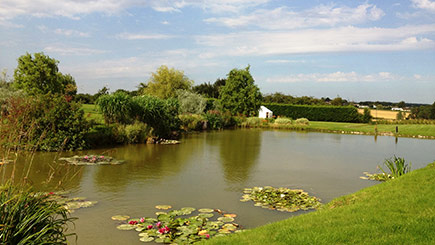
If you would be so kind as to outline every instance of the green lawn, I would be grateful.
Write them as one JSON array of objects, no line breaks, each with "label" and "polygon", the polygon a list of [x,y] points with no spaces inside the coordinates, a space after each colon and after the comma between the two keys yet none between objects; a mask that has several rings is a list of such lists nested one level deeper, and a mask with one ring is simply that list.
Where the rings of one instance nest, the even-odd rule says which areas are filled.
[{"label": "green lawn", "polygon": [[226,237],[214,238],[206,242],[212,244],[435,244],[435,162],[425,168],[413,171],[399,178],[364,189],[356,193],[344,196],[334,200],[317,211],[260,227]]},{"label": "green lawn", "polygon": [[[310,122],[308,129],[318,130],[333,131],[344,131],[348,133],[351,132],[362,132],[368,134],[375,134],[375,125],[370,124],[356,123],[349,123],[327,122]],[[405,124],[403,125],[398,125],[398,136],[408,136],[410,137],[419,135],[424,136],[435,137],[435,124]],[[376,126],[379,133],[395,133],[396,125],[380,124]]]},{"label": "green lawn", "polygon": [[97,106],[93,104],[82,104],[82,108],[84,111],[84,115],[86,119],[91,120],[93,119],[94,120],[98,123],[104,123],[104,121],[102,115],[98,110]]}]

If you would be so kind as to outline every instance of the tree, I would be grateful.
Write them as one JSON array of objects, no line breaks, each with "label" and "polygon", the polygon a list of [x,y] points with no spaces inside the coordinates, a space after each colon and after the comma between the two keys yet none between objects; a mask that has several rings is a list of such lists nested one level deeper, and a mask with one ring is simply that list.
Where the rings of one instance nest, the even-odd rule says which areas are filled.
[{"label": "tree", "polygon": [[431,119],[435,119],[435,102],[434,102],[431,107],[431,111],[430,116]]},{"label": "tree", "polygon": [[225,86],[221,88],[219,97],[221,101],[223,108],[230,111],[233,115],[238,114],[248,115],[252,116],[256,114],[261,104],[262,97],[258,87],[255,85],[254,80],[249,71],[250,66],[248,66],[244,69],[234,69],[229,72]]},{"label": "tree", "polygon": [[34,56],[28,53],[18,58],[18,65],[14,73],[14,86],[19,89],[22,89],[30,95],[47,94],[47,93],[58,94],[66,94],[70,96],[75,94],[77,92],[76,85],[73,77],[69,74],[65,75],[59,72],[58,65],[59,61],[56,60],[45,55],[42,53],[35,53]]},{"label": "tree", "polygon": [[179,108],[179,112],[182,113],[200,114],[203,113],[206,106],[207,101],[199,94],[185,90],[180,90],[176,93],[178,94]]},{"label": "tree", "polygon": [[208,98],[219,98],[219,91],[221,87],[225,85],[226,81],[226,79],[222,79],[220,78],[216,80],[214,84],[209,83],[211,82],[201,84],[193,87],[193,91],[202,95]]},{"label": "tree", "polygon": [[331,101],[331,105],[338,106],[343,106],[347,104],[348,103],[347,100],[342,99],[342,98],[338,96]]},{"label": "tree", "polygon": [[404,108],[406,105],[407,104],[403,101],[400,101],[397,105],[398,108]]},{"label": "tree", "polygon": [[163,99],[174,98],[177,96],[176,91],[181,89],[182,90],[186,90],[191,89],[193,82],[186,76],[185,76],[183,71],[177,70],[173,68],[170,69],[166,66],[162,65],[162,66],[158,68],[156,72],[152,74],[151,78],[150,78],[146,88],[144,88],[144,92],[147,94],[158,97]]}]

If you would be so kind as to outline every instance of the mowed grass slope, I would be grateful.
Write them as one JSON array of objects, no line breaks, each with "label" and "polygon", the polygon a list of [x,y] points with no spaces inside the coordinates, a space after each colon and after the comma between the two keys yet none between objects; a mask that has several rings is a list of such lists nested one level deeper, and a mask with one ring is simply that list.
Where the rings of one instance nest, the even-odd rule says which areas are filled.
[{"label": "mowed grass slope", "polygon": [[435,162],[425,168],[413,171],[399,178],[364,189],[356,193],[339,198],[334,200],[317,211],[260,227],[227,237],[213,238],[206,243],[211,244],[435,244]]},{"label": "mowed grass slope", "polygon": [[84,111],[84,115],[86,119],[90,120],[94,120],[98,123],[104,123],[104,120],[102,115],[98,110],[98,106],[93,104],[82,104],[82,108]]}]

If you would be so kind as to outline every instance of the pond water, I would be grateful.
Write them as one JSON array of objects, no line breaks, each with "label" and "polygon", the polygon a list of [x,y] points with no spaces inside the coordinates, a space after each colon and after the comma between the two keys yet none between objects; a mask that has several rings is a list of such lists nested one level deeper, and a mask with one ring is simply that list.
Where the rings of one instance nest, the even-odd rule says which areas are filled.
[{"label": "pond water", "polygon": [[[92,154],[104,154],[127,161],[123,165],[78,166],[63,165],[54,161],[60,155],[56,153],[35,153],[28,179],[38,188],[51,191],[50,186],[61,184],[64,189],[72,192],[72,196],[82,196],[99,203],[94,207],[76,210],[73,216],[78,217],[74,231],[78,234],[78,244],[139,244],[137,232],[116,230],[116,222],[111,220],[111,215],[126,214],[135,217],[155,217],[155,205],[168,204],[176,208],[188,206],[199,208],[218,208],[238,215],[236,221],[247,229],[302,214],[306,212],[286,213],[254,207],[252,202],[243,203],[239,201],[244,187],[269,186],[303,189],[326,203],[337,197],[348,194],[378,183],[360,179],[364,171],[375,172],[376,166],[395,154],[412,162],[412,169],[420,168],[435,160],[435,141],[407,138],[382,137],[304,132],[279,131],[252,129],[240,129],[190,134],[183,137],[180,145],[130,145],[114,148],[62,153],[61,156]],[[22,159],[16,164],[15,176],[19,177],[27,173],[29,160]],[[4,179],[11,174],[12,165],[5,165],[2,174]],[[50,179],[48,185],[43,183]]]}]

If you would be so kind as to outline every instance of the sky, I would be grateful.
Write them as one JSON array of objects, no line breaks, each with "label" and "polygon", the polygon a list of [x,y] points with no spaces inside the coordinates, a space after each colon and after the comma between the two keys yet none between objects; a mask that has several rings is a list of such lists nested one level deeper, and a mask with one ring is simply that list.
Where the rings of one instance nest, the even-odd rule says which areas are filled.
[{"label": "sky", "polygon": [[135,90],[140,82],[147,82],[152,72],[162,65],[182,70],[196,85],[226,77],[231,69],[250,67],[251,74],[263,94],[278,92],[295,96],[340,97],[354,101],[370,100],[432,104],[435,100],[435,0],[361,1],[251,0],[77,0],[0,0],[0,69],[6,69],[8,76],[13,78],[13,72],[17,65],[17,58],[27,53],[42,52],[59,61],[59,68],[62,73],[70,73],[75,79],[80,93],[94,93],[106,85],[113,91],[120,89]]}]

